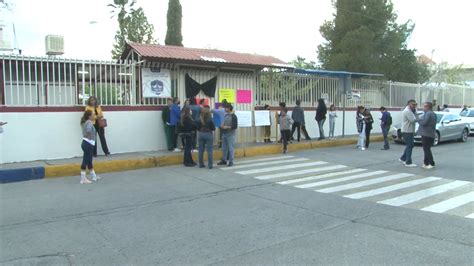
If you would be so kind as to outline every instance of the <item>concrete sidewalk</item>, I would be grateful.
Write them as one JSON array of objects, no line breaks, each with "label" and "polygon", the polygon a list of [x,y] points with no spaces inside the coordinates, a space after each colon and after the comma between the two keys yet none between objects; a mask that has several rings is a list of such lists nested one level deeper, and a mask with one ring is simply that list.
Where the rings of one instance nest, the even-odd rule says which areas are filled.
[{"label": "concrete sidewalk", "polygon": [[[17,182],[38,179],[71,176],[78,175],[82,157],[78,157],[69,159],[49,160],[40,161],[5,164],[0,165],[0,183],[4,183]],[[94,167],[97,173],[104,173],[148,168],[182,164],[183,156],[182,152],[157,151],[153,152],[141,152],[118,154],[114,154],[111,156],[100,156],[94,159]],[[235,158],[238,158],[278,154],[282,152],[282,145],[278,143],[268,144],[258,143],[260,144],[239,144],[235,150]],[[326,140],[320,141],[314,140],[297,143],[289,144],[288,149],[289,152],[308,149],[314,149],[332,147],[347,145],[353,145],[357,143],[357,137],[352,136],[335,140]],[[217,161],[222,157],[222,153],[221,149],[214,148],[214,160]],[[373,135],[370,141],[383,141],[382,135]],[[193,153],[194,160],[197,161],[197,153]]]}]

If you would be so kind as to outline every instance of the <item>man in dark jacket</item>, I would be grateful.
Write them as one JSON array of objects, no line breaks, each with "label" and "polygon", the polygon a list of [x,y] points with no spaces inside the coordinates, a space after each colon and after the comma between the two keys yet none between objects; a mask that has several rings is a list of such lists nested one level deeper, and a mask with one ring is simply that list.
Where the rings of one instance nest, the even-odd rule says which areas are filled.
[{"label": "man in dark jacket", "polygon": [[162,119],[167,143],[167,147],[170,152],[174,149],[173,144],[173,137],[174,133],[172,132],[172,128],[170,122],[171,107],[173,103],[173,99],[169,98],[167,100],[167,106],[164,107],[162,111]]},{"label": "man in dark jacket", "polygon": [[418,121],[419,124],[418,133],[422,138],[422,143],[424,154],[424,163],[422,167],[425,169],[432,169],[435,165],[435,164],[431,150],[432,145],[435,137],[436,131],[436,125],[437,121],[436,114],[432,111],[433,107],[432,102],[426,102],[423,107],[424,111],[424,114]]},{"label": "man in dark jacket", "polygon": [[304,111],[302,107],[300,106],[302,101],[298,100],[296,102],[296,105],[293,110],[292,114],[292,118],[293,122],[291,132],[291,139],[293,139],[293,136],[296,129],[297,131],[297,141],[300,142],[301,136],[301,128],[304,123]]}]

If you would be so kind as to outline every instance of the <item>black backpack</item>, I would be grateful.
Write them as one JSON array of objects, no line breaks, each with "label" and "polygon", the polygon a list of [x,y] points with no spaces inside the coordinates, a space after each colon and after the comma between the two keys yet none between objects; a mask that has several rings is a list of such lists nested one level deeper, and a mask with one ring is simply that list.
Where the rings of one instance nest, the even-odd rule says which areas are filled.
[{"label": "black backpack", "polygon": [[390,113],[388,113],[387,123],[386,121],[387,126],[391,126],[392,124],[392,117]]}]

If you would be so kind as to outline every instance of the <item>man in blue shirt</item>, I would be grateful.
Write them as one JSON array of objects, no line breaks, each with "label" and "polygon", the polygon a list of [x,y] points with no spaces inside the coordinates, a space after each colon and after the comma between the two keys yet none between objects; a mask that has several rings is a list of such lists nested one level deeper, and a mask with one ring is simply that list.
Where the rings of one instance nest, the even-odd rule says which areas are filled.
[{"label": "man in blue shirt", "polygon": [[170,129],[173,135],[173,143],[174,151],[177,152],[181,151],[177,146],[177,139],[178,137],[177,126],[180,121],[181,113],[180,105],[180,101],[178,97],[174,97],[176,98],[173,98],[173,104],[171,105],[170,122]]},{"label": "man in blue shirt", "polygon": [[388,140],[388,135],[392,122],[391,114],[387,111],[385,107],[381,106],[383,107],[380,107],[380,110],[382,114],[381,121],[381,128],[384,140],[384,147],[381,149],[384,150],[389,150],[390,148]]}]

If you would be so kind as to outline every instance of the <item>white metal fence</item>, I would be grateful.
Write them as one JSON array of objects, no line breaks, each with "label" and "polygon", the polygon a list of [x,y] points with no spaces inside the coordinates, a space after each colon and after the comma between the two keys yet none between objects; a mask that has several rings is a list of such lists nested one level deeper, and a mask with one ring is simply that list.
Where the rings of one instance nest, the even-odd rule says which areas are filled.
[{"label": "white metal fence", "polygon": [[[141,87],[141,66],[129,61],[98,61],[52,58],[44,58],[1,55],[0,60],[0,104],[7,106],[71,106],[82,105],[91,94],[97,96],[103,105],[160,105],[165,103],[165,99],[143,98]],[[340,108],[346,99],[342,89],[342,79],[323,76],[282,72],[261,72],[211,69],[205,70],[171,66],[171,74],[173,95],[185,99],[185,84],[184,77],[187,72],[198,82],[204,82],[215,76],[218,76],[217,88],[247,89],[253,91],[253,104],[237,104],[236,110],[253,110],[254,106],[268,104],[275,107],[280,102],[285,102],[291,106],[299,98],[305,107],[313,107],[319,98],[326,98]],[[408,99],[414,99],[421,102],[436,99],[438,103],[459,106],[465,104],[470,106],[474,105],[474,88],[455,85],[431,86],[376,80],[355,79],[351,81],[352,89],[360,92],[360,99],[347,100],[345,104],[349,107],[354,107],[360,104],[371,107],[383,106],[392,107],[400,107],[405,105]],[[217,92],[214,98],[210,98],[212,106],[217,98]]]}]

